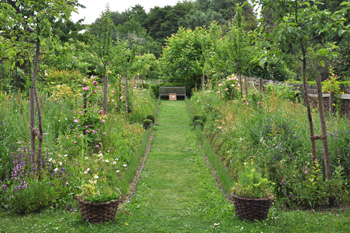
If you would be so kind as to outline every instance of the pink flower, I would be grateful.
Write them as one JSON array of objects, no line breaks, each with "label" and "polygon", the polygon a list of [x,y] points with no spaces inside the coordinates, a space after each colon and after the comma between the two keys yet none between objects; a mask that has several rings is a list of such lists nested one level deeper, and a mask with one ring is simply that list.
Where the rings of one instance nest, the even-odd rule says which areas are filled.
[{"label": "pink flower", "polygon": [[103,114],[103,111],[101,110],[99,110],[99,114]]},{"label": "pink flower", "polygon": [[101,122],[104,123],[105,123],[105,122],[104,118]]},{"label": "pink flower", "polygon": [[86,129],[85,133],[89,133],[88,129],[87,131]]},{"label": "pink flower", "polygon": [[260,102],[259,100],[258,105],[262,105],[261,100]]},{"label": "pink flower", "polygon": [[95,133],[95,130],[92,130],[92,133]]},{"label": "pink flower", "polygon": [[218,86],[222,86],[222,83],[219,83]]},{"label": "pink flower", "polygon": [[120,100],[122,100],[123,102],[124,97],[122,96],[121,95]]},{"label": "pink flower", "polygon": [[88,87],[83,87],[83,91],[89,90],[88,89]]},{"label": "pink flower", "polygon": [[75,144],[76,144],[76,141],[72,142]]},{"label": "pink flower", "polygon": [[93,81],[93,84],[96,85],[97,85],[97,81]]},{"label": "pink flower", "polygon": [[86,78],[83,78],[83,82],[86,82]]},{"label": "pink flower", "polygon": [[100,129],[97,129],[98,132],[100,132]]},{"label": "pink flower", "polygon": [[76,119],[73,121],[76,123],[78,123],[78,120]]},{"label": "pink flower", "polygon": [[116,91],[114,90],[110,91],[113,93]]},{"label": "pink flower", "polygon": [[106,132],[102,133],[105,135],[106,135]]},{"label": "pink flower", "polygon": [[246,99],[245,103],[246,101],[247,106],[249,106],[249,103]]},{"label": "pink flower", "polygon": [[228,91],[228,88],[225,88],[225,91]]},{"label": "pink flower", "polygon": [[91,79],[94,79],[94,76],[91,76]]},{"label": "pink flower", "polygon": [[97,94],[97,91],[95,89],[94,93]]},{"label": "pink flower", "polygon": [[238,88],[239,87],[242,85],[238,84]]},{"label": "pink flower", "polygon": [[76,117],[73,118],[76,119]]},{"label": "pink flower", "polygon": [[95,148],[99,148],[99,145],[96,145]]},{"label": "pink flower", "polygon": [[219,94],[220,94],[220,91],[216,92]]},{"label": "pink flower", "polygon": [[236,85],[232,84],[230,85],[233,87]]},{"label": "pink flower", "polygon": [[82,137],[82,135],[77,136],[80,137]]},{"label": "pink flower", "polygon": [[82,114],[82,111],[77,112],[80,114]]}]

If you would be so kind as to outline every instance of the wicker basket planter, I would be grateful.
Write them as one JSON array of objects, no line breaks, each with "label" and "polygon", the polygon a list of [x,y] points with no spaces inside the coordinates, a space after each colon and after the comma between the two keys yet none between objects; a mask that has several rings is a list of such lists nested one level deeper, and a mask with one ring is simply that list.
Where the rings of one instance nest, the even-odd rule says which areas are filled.
[{"label": "wicker basket planter", "polygon": [[77,199],[79,203],[80,212],[81,212],[83,218],[88,221],[94,223],[98,223],[107,221],[111,221],[115,220],[115,218],[116,212],[121,198],[121,194],[118,200],[116,200],[105,202],[97,203],[84,201],[82,197],[78,196],[77,195]]},{"label": "wicker basket planter", "polygon": [[236,196],[232,193],[231,195],[233,200],[236,214],[240,219],[244,219],[253,221],[255,220],[259,220],[259,221],[263,220],[267,218],[268,212],[273,202],[273,198],[245,198]]}]

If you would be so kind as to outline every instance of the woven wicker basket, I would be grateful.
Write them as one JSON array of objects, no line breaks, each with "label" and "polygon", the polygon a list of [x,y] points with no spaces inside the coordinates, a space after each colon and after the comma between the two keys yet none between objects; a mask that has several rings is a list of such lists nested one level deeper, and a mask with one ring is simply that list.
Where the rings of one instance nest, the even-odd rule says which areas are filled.
[{"label": "woven wicker basket", "polygon": [[259,220],[259,221],[263,220],[267,218],[268,212],[273,202],[273,198],[245,198],[236,196],[232,193],[231,195],[233,200],[236,214],[240,219],[244,219],[253,221],[255,220]]},{"label": "woven wicker basket", "polygon": [[119,189],[117,189],[120,194],[118,200],[115,200],[106,202],[96,203],[88,202],[84,201],[82,197],[78,196],[77,197],[78,203],[79,201],[79,207],[83,218],[93,223],[98,223],[107,221],[111,221],[115,220],[115,217],[118,206],[121,198],[121,194]]}]

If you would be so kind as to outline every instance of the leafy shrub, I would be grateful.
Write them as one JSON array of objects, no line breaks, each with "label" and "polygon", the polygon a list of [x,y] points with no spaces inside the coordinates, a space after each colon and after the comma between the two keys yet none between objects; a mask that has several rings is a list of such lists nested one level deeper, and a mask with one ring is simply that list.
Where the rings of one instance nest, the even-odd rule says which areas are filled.
[{"label": "leafy shrub", "polygon": [[155,120],[154,115],[149,115],[145,118],[151,120],[154,125]]},{"label": "leafy shrub", "polygon": [[253,160],[248,161],[250,162],[244,162],[244,166],[238,175],[237,182],[232,190],[236,196],[244,197],[249,198],[262,198],[269,197],[273,196],[273,183],[268,180],[267,178],[263,178],[261,173],[255,168]]},{"label": "leafy shrub", "polygon": [[276,95],[277,98],[283,98],[291,101],[295,101],[298,94],[298,92],[296,91],[290,86],[278,84],[276,85],[268,84],[266,87],[266,93],[267,95],[271,95],[273,92],[275,96]]},{"label": "leafy shrub", "polygon": [[153,123],[151,119],[145,119],[143,122],[143,127],[145,130],[149,129],[152,124]]}]

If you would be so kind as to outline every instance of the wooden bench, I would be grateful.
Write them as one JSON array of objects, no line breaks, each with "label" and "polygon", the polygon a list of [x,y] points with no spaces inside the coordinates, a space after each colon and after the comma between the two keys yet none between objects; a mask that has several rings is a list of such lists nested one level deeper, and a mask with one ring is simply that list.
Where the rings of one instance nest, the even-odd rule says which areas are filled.
[{"label": "wooden bench", "polygon": [[185,98],[186,98],[186,88],[184,87],[164,87],[160,86],[159,89],[159,95],[160,97],[165,96],[169,97],[169,100],[176,100],[177,98],[177,96],[181,96]]}]

